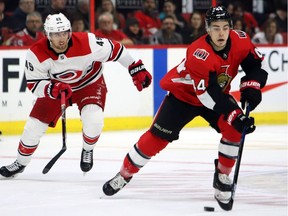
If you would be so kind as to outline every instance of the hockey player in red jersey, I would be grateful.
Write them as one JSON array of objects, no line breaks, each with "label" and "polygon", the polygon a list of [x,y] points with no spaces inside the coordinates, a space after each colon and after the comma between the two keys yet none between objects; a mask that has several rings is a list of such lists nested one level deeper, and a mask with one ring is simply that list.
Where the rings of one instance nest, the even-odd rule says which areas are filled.
[{"label": "hockey player in red jersey", "polygon": [[[168,92],[157,112],[151,127],[141,137],[128,153],[125,158],[119,173],[103,185],[103,192],[110,197],[121,190],[142,167],[154,156],[166,147],[168,143],[178,139],[179,133],[183,127],[197,116],[201,116],[218,132],[222,134],[218,150],[218,157],[215,161],[215,171],[213,185],[215,189],[215,196],[221,207],[227,205],[231,198],[232,182],[229,176],[237,158],[241,134],[246,127],[246,134],[254,132],[255,128],[253,117],[245,117],[242,111],[247,102],[253,111],[261,101],[261,89],[265,86],[268,74],[262,67],[263,56],[251,42],[249,37],[245,32],[232,30],[231,16],[223,6],[212,7],[207,11],[205,19],[207,34],[203,36],[188,46],[186,56],[181,63],[169,71],[160,82],[160,86]],[[242,110],[238,105],[234,99],[229,93],[231,82],[237,74],[240,64],[245,74],[240,85]]]},{"label": "hockey player in red jersey", "polygon": [[83,145],[81,156],[80,167],[83,172],[88,172],[93,167],[93,150],[100,135],[104,124],[104,117],[103,113],[107,91],[105,81],[102,72],[102,63],[109,61],[116,61],[128,69],[134,84],[139,91],[149,86],[152,78],[140,59],[134,59],[125,48],[124,46],[115,41],[97,37],[91,33],[78,32],[71,33],[71,23],[62,13],[47,16],[44,26],[47,37],[40,40],[33,45],[27,52],[25,67],[25,73],[28,88],[38,97],[27,121],[19,143],[17,159],[13,164],[0,167],[0,177],[12,177],[23,171],[30,161],[33,154],[38,146],[40,139],[49,126],[54,127],[58,119],[61,115],[60,98],[61,91],[65,91],[67,100],[65,105],[77,104],[80,114],[82,123]]}]

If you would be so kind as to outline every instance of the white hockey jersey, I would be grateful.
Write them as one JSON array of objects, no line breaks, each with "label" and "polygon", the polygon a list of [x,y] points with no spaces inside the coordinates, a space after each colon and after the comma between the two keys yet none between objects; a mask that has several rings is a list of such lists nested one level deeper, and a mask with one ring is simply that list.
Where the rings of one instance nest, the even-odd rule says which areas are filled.
[{"label": "white hockey jersey", "polygon": [[44,38],[35,43],[28,51],[27,53],[25,65],[25,73],[28,88],[33,92],[33,94],[39,97],[44,97],[44,91],[45,85],[52,81],[66,83],[70,85],[73,91],[76,91],[83,88],[99,79],[102,75],[102,63],[109,61],[117,61],[126,68],[135,61],[127,51],[124,46],[119,43],[118,42],[98,37],[91,33],[81,32],[74,32],[70,40],[68,49],[63,53],[58,54],[50,47],[48,39]]}]

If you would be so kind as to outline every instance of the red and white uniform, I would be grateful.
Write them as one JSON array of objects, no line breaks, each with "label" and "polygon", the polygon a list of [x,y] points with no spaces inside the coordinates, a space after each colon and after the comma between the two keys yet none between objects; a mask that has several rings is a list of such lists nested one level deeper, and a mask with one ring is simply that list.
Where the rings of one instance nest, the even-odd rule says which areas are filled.
[{"label": "red and white uniform", "polygon": [[61,115],[60,100],[45,96],[46,86],[51,82],[62,82],[70,85],[73,92],[71,97],[66,101],[66,105],[77,104],[80,114],[82,124],[83,144],[83,149],[91,151],[94,148],[102,131],[104,123],[104,111],[107,89],[102,72],[102,63],[109,61],[117,61],[127,68],[135,61],[121,44],[115,41],[97,37],[93,33],[75,32],[69,41],[68,48],[64,53],[57,54],[50,46],[50,42],[46,37],[38,41],[28,50],[25,65],[25,72],[28,88],[38,97],[31,111],[30,116],[26,123],[21,139],[19,143],[17,161],[26,166],[30,161],[34,152],[38,146],[41,137],[49,127],[55,127],[58,120]]},{"label": "red and white uniform", "polygon": [[135,61],[126,51],[125,47],[118,42],[96,37],[95,34],[83,32],[74,32],[69,42],[69,47],[65,53],[57,54],[50,48],[49,41],[45,38],[34,44],[28,51],[25,64],[25,73],[28,87],[33,93],[35,95],[39,97],[44,97],[44,89],[45,85],[52,81],[67,83],[72,87],[73,92],[81,89],[97,81],[102,75],[102,63],[109,61],[117,61],[127,68],[131,64]]}]

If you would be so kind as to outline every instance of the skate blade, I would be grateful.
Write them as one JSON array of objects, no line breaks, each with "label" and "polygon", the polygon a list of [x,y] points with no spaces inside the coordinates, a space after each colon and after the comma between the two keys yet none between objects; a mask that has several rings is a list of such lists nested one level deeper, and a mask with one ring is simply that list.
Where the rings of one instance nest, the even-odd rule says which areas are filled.
[{"label": "skate blade", "polygon": [[13,179],[19,175],[20,174],[16,174],[10,177],[7,177],[0,175],[0,180],[9,180]]},{"label": "skate blade", "polygon": [[110,196],[109,196],[104,193],[102,193],[102,195],[98,198],[101,199],[108,199],[112,197]]},{"label": "skate blade", "polygon": [[104,193],[103,195],[98,198],[100,199],[105,199],[107,197]]}]

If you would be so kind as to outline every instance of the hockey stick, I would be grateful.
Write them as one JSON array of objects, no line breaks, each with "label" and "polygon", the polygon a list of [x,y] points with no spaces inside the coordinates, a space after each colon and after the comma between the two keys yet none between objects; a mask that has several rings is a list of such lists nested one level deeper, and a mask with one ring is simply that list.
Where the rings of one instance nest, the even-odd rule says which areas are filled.
[{"label": "hockey stick", "polygon": [[[221,202],[217,200],[221,208],[227,211],[231,210],[233,208],[234,198],[236,190],[238,179],[240,167],[242,155],[246,134],[246,130],[247,128],[245,127],[241,137],[241,140],[239,146],[238,157],[235,168],[233,180],[231,195],[231,198],[229,202],[227,203],[221,203]],[[250,112],[250,108],[249,103],[246,107],[246,111],[245,116],[248,117],[249,117]]]},{"label": "hockey stick", "polygon": [[42,172],[44,174],[48,173],[49,171],[55,163],[66,150],[67,149],[66,144],[66,106],[65,91],[62,91],[61,94],[61,103],[62,121],[62,138],[63,142],[62,143],[62,147],[60,151],[54,156],[44,168]]}]

